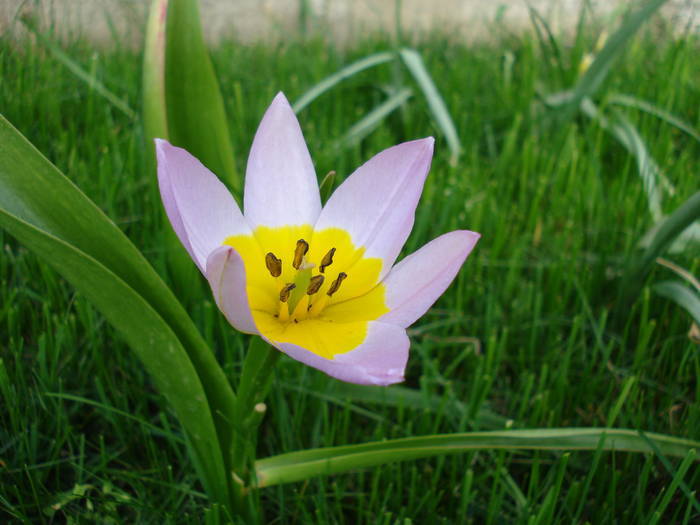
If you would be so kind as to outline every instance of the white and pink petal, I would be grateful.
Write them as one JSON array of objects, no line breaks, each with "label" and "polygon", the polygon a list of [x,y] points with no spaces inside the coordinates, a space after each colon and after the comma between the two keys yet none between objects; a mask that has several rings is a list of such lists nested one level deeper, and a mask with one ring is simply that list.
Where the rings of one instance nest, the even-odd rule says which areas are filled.
[{"label": "white and pink petal", "polygon": [[315,226],[316,231],[336,227],[349,231],[354,244],[366,248],[365,257],[377,257],[384,260],[380,278],[388,273],[405,242],[414,224],[415,212],[432,159],[434,138],[429,138],[403,143],[382,151],[360,167],[337,188],[324,207]]},{"label": "white and pink petal", "polygon": [[245,333],[259,334],[251,312],[246,287],[246,273],[243,261],[239,254],[230,246],[221,246],[212,252],[206,260],[206,276],[211,288],[216,304],[231,325],[238,330]]},{"label": "white and pink petal", "polygon": [[332,359],[327,359],[301,347],[290,343],[276,343],[268,341],[289,356],[307,365],[315,368],[334,378],[347,382],[365,385],[378,385],[385,386],[403,381],[410,343],[405,330],[397,326],[380,322],[369,322],[367,336],[363,343],[351,351],[337,355]]},{"label": "white and pink petal", "polygon": [[263,117],[256,134],[249,155],[246,173],[244,197],[244,213],[253,228],[261,226],[313,225],[321,212],[321,202],[317,179],[311,158],[296,116],[284,95],[280,92],[274,99]]},{"label": "white and pink petal", "polygon": [[159,187],[167,215],[177,235],[201,271],[205,272],[207,258],[229,235],[250,234],[250,228],[234,199],[223,183],[197,159],[182,148],[176,147],[161,139],[156,139]]},{"label": "white and pink petal", "polygon": [[389,312],[380,317],[380,321],[396,325],[403,328],[408,327],[424,314],[445,291],[453,280],[480,237],[478,233],[465,230],[457,230],[438,237],[398,263],[383,281],[386,291],[385,299]]}]

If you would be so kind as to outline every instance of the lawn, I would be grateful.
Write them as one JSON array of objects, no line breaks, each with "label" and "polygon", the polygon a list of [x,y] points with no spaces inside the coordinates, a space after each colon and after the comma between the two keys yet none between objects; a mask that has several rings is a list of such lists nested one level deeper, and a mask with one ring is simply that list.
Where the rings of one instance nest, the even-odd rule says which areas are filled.
[{"label": "lawn", "polygon": [[[661,264],[634,284],[631,299],[621,296],[622,280],[631,263],[640,257],[639,241],[663,214],[671,214],[698,190],[700,154],[700,40],[653,19],[629,43],[592,99],[603,114],[626,123],[628,135],[639,139],[631,148],[603,121],[576,109],[569,116],[546,97],[577,85],[602,31],[588,26],[574,36],[553,38],[495,32],[492,41],[467,46],[442,35],[408,43],[418,51],[454,122],[463,151],[456,159],[422,92],[407,70],[394,61],[357,73],[297,113],[319,177],[334,169],[340,181],[375,153],[400,142],[435,135],[435,156],[404,255],[442,233],[463,227],[483,236],[447,293],[410,330],[411,350],[405,385],[419,393],[409,400],[374,388],[353,389],[284,356],[276,368],[258,443],[258,457],[312,448],[433,434],[482,430],[612,426],[697,440],[700,436],[700,346],[689,337],[692,315],[674,302],[655,293],[652,285],[677,276]],[[189,456],[180,425],[135,354],[98,311],[35,254],[0,229],[0,521],[35,523],[190,523],[200,521],[209,503]],[[698,523],[700,466],[681,457],[604,450],[522,451],[488,449],[405,462],[261,489],[263,521],[271,523],[531,523]],[[178,295],[228,376],[236,383],[249,338],[232,329],[216,307],[203,280],[176,282],[166,263],[166,229],[148,144],[144,144],[140,84],[142,56],[123,44],[100,50],[77,38],[61,44],[62,52],[126,104],[125,112],[68,69],[64,60],[33,39],[16,41],[0,39],[0,112],[119,226]],[[326,77],[371,53],[393,50],[393,42],[371,37],[344,50],[318,40],[262,45],[222,44],[210,50],[226,108],[236,167],[243,174],[252,138],[264,111],[279,90],[293,102]],[[352,127],[382,102],[406,87],[411,93],[402,105],[368,129]],[[697,275],[700,271],[697,242],[663,257]],[[649,161],[658,164],[655,193],[649,184]],[[687,124],[682,130],[669,114]]]}]

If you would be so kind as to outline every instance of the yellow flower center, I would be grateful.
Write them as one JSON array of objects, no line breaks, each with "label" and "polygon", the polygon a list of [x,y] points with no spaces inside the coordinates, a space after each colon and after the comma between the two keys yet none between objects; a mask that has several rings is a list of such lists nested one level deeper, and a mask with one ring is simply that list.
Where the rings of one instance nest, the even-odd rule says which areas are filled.
[{"label": "yellow flower center", "polygon": [[279,343],[293,343],[330,360],[335,355],[349,351],[361,344],[366,338],[368,323],[389,311],[385,303],[385,287],[378,282],[383,260],[364,256],[365,249],[354,245],[348,232],[337,227],[316,231],[309,225],[271,228],[262,226],[255,229],[252,236],[239,235],[227,238],[223,243],[234,248],[242,258],[245,266],[249,304],[257,327],[266,338]]}]

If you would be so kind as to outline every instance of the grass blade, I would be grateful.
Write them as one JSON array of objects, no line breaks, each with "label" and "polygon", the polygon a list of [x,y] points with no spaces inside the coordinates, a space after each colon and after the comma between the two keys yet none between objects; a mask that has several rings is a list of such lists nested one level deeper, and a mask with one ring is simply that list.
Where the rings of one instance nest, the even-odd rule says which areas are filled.
[{"label": "grass blade", "polygon": [[638,109],[657,117],[684,132],[700,142],[700,133],[689,124],[675,116],[669,112],[658,107],[650,103],[628,95],[619,94],[615,94],[610,96],[606,99],[609,104],[614,104]]},{"label": "grass blade", "polygon": [[660,295],[669,299],[685,309],[691,316],[696,323],[700,325],[700,295],[689,288],[679,281],[664,281],[653,286],[653,291]]},{"label": "grass blade", "polygon": [[[566,428],[562,429],[537,429],[447,434],[400,439],[346,446],[322,448],[284,454],[256,461],[257,477],[261,487],[304,480],[315,476],[330,475],[394,462],[484,449],[517,450],[596,450],[599,446],[604,450],[648,453],[653,451],[647,442],[635,430],[595,428]],[[700,442],[659,434],[646,433],[647,438],[652,439],[664,454],[684,457],[690,449],[700,447]],[[603,435],[605,440],[602,446],[600,442]]]},{"label": "grass blade", "polygon": [[[677,479],[681,489],[697,511],[700,512],[700,504],[693,494],[693,493],[687,485],[682,479],[683,475],[679,478],[674,468],[653,440],[649,439],[644,431],[639,431],[640,436],[645,440],[671,476],[673,477],[674,481]],[[694,454],[696,449],[690,449],[684,461],[684,465],[686,462],[691,463],[694,458],[689,459],[690,454]]]},{"label": "grass blade", "polygon": [[596,56],[590,66],[582,76],[574,89],[565,117],[567,121],[579,107],[585,98],[591,97],[601,86],[611,69],[615,61],[623,51],[625,47],[646,20],[648,20],[667,0],[649,0],[638,9],[626,17],[622,24],[610,37],[601,51]]},{"label": "grass blade", "polygon": [[636,294],[641,287],[646,276],[654,262],[673,241],[679,235],[688,227],[700,218],[700,190],[679,207],[661,223],[645,251],[626,273],[623,281],[622,292],[624,297],[630,298],[632,294]]},{"label": "grass blade", "polygon": [[426,99],[431,113],[438,127],[444,135],[446,139],[451,152],[451,156],[450,161],[452,165],[456,164],[462,149],[455,125],[448,111],[444,101],[428,71],[422,58],[418,52],[413,49],[405,48],[399,51],[401,57],[404,63],[416,81]]},{"label": "grass blade", "polygon": [[326,78],[305,92],[292,106],[295,113],[299,113],[317,98],[341,82],[369,68],[385,63],[390,62],[396,58],[395,54],[391,52],[380,52],[368,56],[349,65]]},{"label": "grass blade", "polygon": [[401,106],[412,96],[412,92],[410,88],[404,88],[391,96],[381,104],[374,109],[359,121],[354,124],[338,142],[336,148],[346,148],[355,145],[368,135],[390,114]]},{"label": "grass blade", "polygon": [[[654,221],[659,221],[663,216],[661,201],[661,194],[658,188],[666,180],[656,163],[649,153],[645,143],[635,127],[622,115],[616,112],[612,118],[605,117],[591,99],[586,98],[581,105],[581,110],[589,117],[595,121],[604,129],[610,132],[618,141],[635,159],[640,177],[643,182],[648,201],[648,207]],[[667,181],[666,185],[671,186]]]},{"label": "grass blade", "polygon": [[92,74],[88,72],[61,50],[60,46],[45,36],[42,32],[37,29],[34,19],[30,16],[21,16],[20,20],[30,32],[32,32],[39,42],[51,52],[54,56],[59,61],[78,78],[86,83],[88,87],[101,96],[117,109],[133,120],[137,120],[138,116],[134,110],[130,108],[128,104],[117,95],[111,91]]},{"label": "grass blade", "polygon": [[[448,412],[452,411],[461,415],[469,410],[468,406],[462,402],[454,404],[447,402],[441,397],[424,393],[414,389],[402,386],[378,387],[352,384],[339,382],[333,382],[328,390],[323,393],[326,399],[332,398],[351,399],[358,401],[396,407],[420,410],[437,411],[442,409]],[[491,429],[504,429],[512,424],[512,420],[481,407],[476,417],[477,423]]]}]

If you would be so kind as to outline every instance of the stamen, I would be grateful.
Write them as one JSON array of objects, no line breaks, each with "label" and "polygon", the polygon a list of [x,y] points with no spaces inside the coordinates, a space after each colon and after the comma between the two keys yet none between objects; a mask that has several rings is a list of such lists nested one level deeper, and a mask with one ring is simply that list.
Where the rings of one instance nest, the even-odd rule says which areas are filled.
[{"label": "stamen", "polygon": [[291,318],[298,322],[306,319],[308,310],[309,302],[309,295],[304,295],[298,303],[291,314]]},{"label": "stamen", "polygon": [[296,284],[292,283],[288,283],[281,289],[279,297],[280,301],[284,303],[288,301],[291,291],[295,289],[296,288]]},{"label": "stamen", "polygon": [[333,261],[333,257],[336,250],[334,246],[323,258],[320,264],[320,266],[319,271],[323,274],[326,267],[331,265]]},{"label": "stamen", "polygon": [[276,278],[280,276],[282,272],[282,263],[281,259],[277,258],[272,252],[268,252],[265,257],[265,263],[267,268],[272,276]]},{"label": "stamen", "polygon": [[322,285],[324,281],[324,275],[317,275],[312,277],[306,292],[308,295],[312,295],[318,292]]},{"label": "stamen", "polygon": [[333,282],[327,292],[327,295],[330,296],[337,292],[342,282],[347,276],[348,275],[344,272],[340,272],[337,277]]},{"label": "stamen", "polygon": [[289,319],[289,312],[288,303],[286,302],[280,302],[279,305],[279,310],[278,317],[279,321],[283,322],[287,322]]},{"label": "stamen", "polygon": [[305,256],[309,249],[309,244],[305,240],[301,239],[297,241],[292,266],[298,270],[301,266],[303,261],[303,257]]}]

